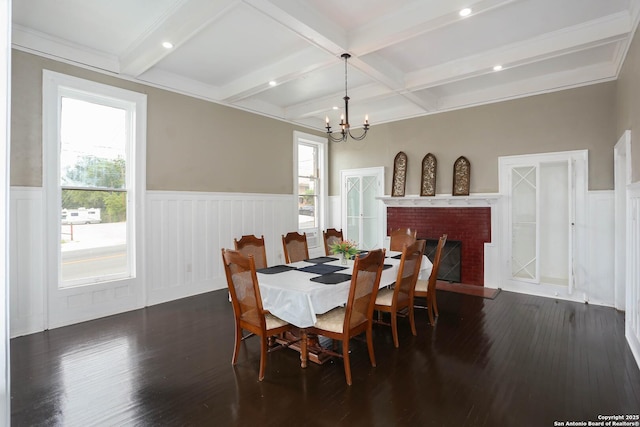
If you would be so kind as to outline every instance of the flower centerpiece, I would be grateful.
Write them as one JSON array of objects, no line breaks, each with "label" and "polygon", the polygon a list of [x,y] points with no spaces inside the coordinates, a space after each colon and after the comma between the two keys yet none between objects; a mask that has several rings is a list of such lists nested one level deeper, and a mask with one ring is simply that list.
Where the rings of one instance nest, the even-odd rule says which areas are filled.
[{"label": "flower centerpiece", "polygon": [[347,240],[342,240],[328,246],[332,254],[340,254],[344,264],[348,259],[352,259],[359,251],[355,243]]}]

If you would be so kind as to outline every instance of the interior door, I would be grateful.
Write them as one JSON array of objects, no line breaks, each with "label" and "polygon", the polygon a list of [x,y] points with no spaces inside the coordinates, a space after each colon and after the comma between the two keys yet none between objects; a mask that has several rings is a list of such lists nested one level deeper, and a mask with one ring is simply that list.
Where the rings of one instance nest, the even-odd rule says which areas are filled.
[{"label": "interior door", "polygon": [[358,247],[368,250],[383,247],[384,224],[383,203],[376,198],[382,195],[382,184],[384,180],[384,168],[366,168],[341,171],[342,192],[343,232],[346,239],[357,243]]}]

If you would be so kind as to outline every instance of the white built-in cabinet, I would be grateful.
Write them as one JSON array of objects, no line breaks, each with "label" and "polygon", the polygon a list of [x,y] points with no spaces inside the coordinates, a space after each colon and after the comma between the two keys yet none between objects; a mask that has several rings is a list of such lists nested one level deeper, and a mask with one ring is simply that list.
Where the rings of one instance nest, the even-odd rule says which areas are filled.
[{"label": "white built-in cabinet", "polygon": [[588,154],[586,150],[503,157],[499,158],[500,192],[503,197],[503,249],[504,265],[502,282],[505,289],[551,295],[572,295],[575,290],[577,268],[581,254],[576,245],[580,232],[585,226],[587,183],[587,166]]}]

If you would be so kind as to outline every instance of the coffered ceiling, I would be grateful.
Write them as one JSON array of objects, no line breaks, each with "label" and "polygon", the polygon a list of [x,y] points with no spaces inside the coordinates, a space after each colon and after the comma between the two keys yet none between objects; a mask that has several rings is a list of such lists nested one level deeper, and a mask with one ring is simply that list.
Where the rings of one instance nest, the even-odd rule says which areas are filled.
[{"label": "coffered ceiling", "polygon": [[[372,125],[397,120],[616,79],[638,20],[640,0],[230,0],[13,0],[13,48],[101,70],[130,79],[321,130],[327,115],[335,125],[342,111],[345,86],[345,69],[341,54],[347,52],[353,55],[348,64],[349,115],[353,128],[361,125],[366,113]],[[472,13],[463,18],[458,12],[469,7]],[[173,48],[163,48],[163,42],[173,43]]]}]

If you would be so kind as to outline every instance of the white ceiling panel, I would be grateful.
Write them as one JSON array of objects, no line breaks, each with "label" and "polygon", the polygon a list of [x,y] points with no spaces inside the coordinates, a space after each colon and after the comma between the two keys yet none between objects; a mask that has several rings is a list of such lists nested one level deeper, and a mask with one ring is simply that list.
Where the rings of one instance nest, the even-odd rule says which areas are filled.
[{"label": "white ceiling panel", "polygon": [[[55,57],[90,68],[107,71],[150,84],[309,127],[323,130],[326,115],[336,124],[343,105],[345,79],[342,52],[351,53],[348,65],[348,85],[351,126],[359,127],[366,113],[373,127],[380,123],[615,79],[638,21],[640,0],[453,0],[443,1],[405,0],[306,0],[114,0],[106,1],[68,0],[22,0],[13,2],[13,48]],[[458,13],[462,7],[470,7],[473,13],[463,18]],[[160,47],[163,41],[174,42],[173,50]],[[499,73],[491,70],[496,63],[505,66]]]}]

